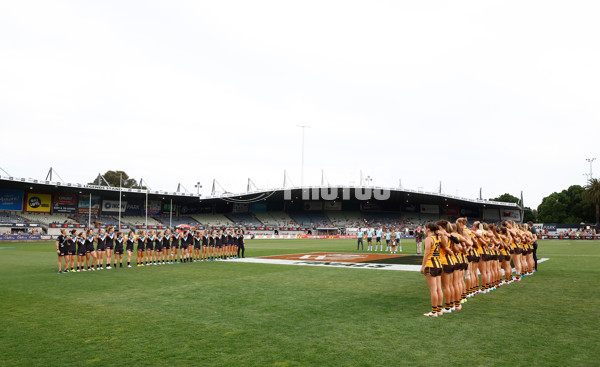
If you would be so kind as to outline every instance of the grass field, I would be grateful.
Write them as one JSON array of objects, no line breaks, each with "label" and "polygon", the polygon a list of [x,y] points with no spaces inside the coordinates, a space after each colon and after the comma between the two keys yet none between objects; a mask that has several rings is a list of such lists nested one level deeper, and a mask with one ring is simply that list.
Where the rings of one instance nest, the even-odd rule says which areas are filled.
[{"label": "grass field", "polygon": [[[286,366],[451,366],[598,366],[600,334],[600,241],[540,241],[539,256],[551,259],[539,265],[539,273],[491,293],[470,299],[462,311],[436,318],[424,318],[421,313],[429,311],[429,292],[422,274],[411,272],[218,262],[185,264],[56,275],[56,256],[53,243],[5,243],[0,246],[18,248],[0,250],[0,366],[119,365]],[[354,240],[248,240],[247,256],[255,256],[320,251],[354,252]],[[414,242],[404,241],[404,253],[414,253]]]}]

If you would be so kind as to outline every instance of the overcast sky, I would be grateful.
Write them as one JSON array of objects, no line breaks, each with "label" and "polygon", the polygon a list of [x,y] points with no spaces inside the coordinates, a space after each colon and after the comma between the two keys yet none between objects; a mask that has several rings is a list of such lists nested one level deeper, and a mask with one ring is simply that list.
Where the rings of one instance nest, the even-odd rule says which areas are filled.
[{"label": "overcast sky", "polygon": [[[443,192],[475,199],[481,186],[486,199],[508,192],[517,197],[523,189],[526,206],[537,207],[543,197],[574,184],[584,185],[589,166],[585,158],[600,157],[598,138],[600,131],[600,4],[596,1],[281,1],[3,1],[0,6],[0,167],[17,177],[44,178],[51,165],[66,182],[89,182],[100,172],[120,168],[138,180],[142,176],[152,189],[174,191],[180,181],[191,192],[198,180],[207,194],[214,177],[230,192],[244,192],[248,176],[260,188],[281,187],[285,168],[294,184],[300,185],[301,151],[301,124],[312,126],[306,130],[305,184],[320,184],[322,168],[330,184],[358,184],[360,170],[373,178],[372,184],[397,187],[401,178],[404,188],[436,191],[441,179]],[[600,160],[594,166],[600,175]]]}]

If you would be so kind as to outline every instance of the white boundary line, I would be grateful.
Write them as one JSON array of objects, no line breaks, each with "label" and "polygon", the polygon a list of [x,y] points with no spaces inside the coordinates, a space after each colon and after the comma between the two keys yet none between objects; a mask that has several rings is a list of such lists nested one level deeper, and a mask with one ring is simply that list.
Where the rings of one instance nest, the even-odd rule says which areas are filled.
[{"label": "white boundary line", "polygon": [[[321,261],[311,261],[274,259],[254,258],[242,258],[240,259],[235,259],[227,260],[225,261],[234,262],[262,264],[289,265],[326,267],[335,268],[368,269],[375,270],[415,271],[413,272],[419,272],[421,268],[421,265],[411,265],[389,264],[367,263],[351,263],[343,262]],[[537,259],[539,263],[549,260],[548,258]]]}]

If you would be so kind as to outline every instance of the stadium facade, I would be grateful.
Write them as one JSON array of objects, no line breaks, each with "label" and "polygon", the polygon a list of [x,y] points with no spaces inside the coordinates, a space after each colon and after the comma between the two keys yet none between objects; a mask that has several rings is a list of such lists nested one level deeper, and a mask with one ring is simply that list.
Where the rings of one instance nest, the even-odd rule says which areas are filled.
[{"label": "stadium facade", "polygon": [[452,219],[461,216],[493,222],[509,219],[520,221],[522,217],[522,208],[513,203],[463,198],[451,195],[398,188],[355,186],[330,186],[286,187],[237,193],[216,194],[206,197],[190,193],[160,191],[137,188],[123,188],[10,177],[1,177],[0,182],[0,225],[6,229],[37,227],[45,233],[53,234],[60,228],[86,228],[89,222],[95,228],[121,224],[122,228],[165,228],[185,224],[201,228],[214,228],[228,226],[242,227],[250,231],[274,232],[285,231],[289,232],[316,231],[325,232],[367,226],[383,226],[404,227],[408,230],[429,220]]}]

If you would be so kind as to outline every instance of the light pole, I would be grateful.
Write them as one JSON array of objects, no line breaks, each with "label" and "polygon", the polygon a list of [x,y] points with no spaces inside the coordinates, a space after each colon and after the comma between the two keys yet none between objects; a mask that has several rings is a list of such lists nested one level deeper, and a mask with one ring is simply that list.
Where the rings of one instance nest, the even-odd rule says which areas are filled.
[{"label": "light pole", "polygon": [[202,186],[200,182],[196,182],[198,183],[194,186],[197,188],[197,193],[198,197],[200,195],[199,192],[200,188],[202,188]]},{"label": "light pole", "polygon": [[597,159],[595,158],[587,158],[586,161],[589,162],[590,166],[589,179],[591,180],[593,178],[592,167],[593,162]]},{"label": "light pole", "polygon": [[373,179],[369,176],[368,176],[364,179],[366,183],[367,188],[369,186]]},{"label": "light pole", "polygon": [[304,149],[305,133],[305,129],[311,127],[308,125],[296,125],[301,128],[302,128],[302,150],[301,169],[301,187],[305,186],[304,185]]}]

